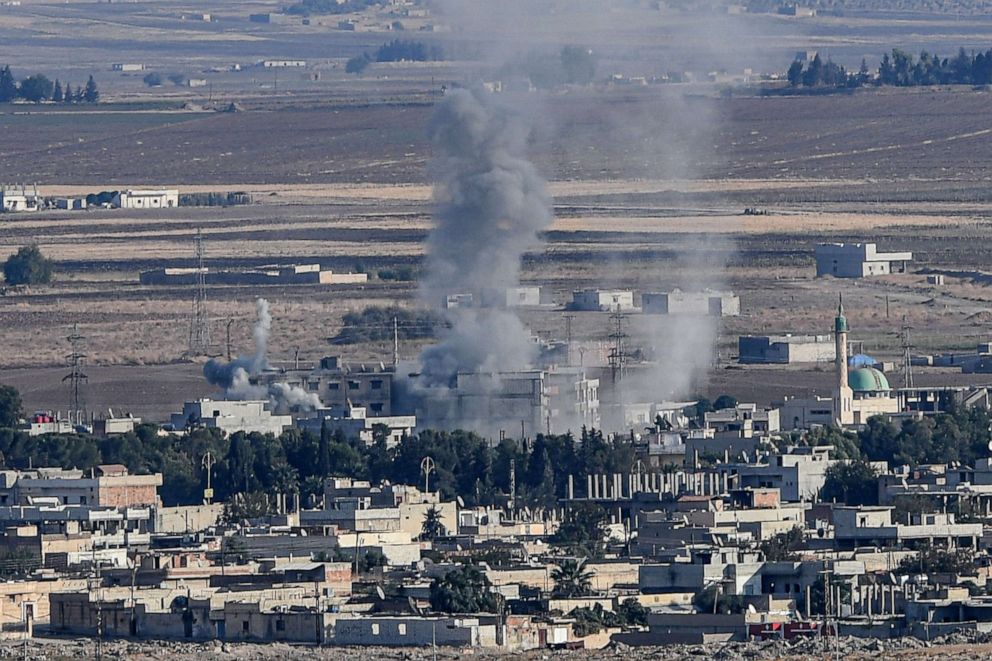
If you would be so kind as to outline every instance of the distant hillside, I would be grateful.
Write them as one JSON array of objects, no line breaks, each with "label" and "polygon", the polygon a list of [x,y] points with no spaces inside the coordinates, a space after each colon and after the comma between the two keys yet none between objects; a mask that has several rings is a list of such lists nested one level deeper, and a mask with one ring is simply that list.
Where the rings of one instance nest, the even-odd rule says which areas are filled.
[{"label": "distant hillside", "polygon": [[826,12],[862,11],[907,12],[922,12],[938,14],[963,15],[987,14],[992,8],[992,0],[801,0],[797,2],[785,2],[781,0],[728,0],[727,4],[744,4],[752,11],[776,12],[783,4],[797,4]]}]

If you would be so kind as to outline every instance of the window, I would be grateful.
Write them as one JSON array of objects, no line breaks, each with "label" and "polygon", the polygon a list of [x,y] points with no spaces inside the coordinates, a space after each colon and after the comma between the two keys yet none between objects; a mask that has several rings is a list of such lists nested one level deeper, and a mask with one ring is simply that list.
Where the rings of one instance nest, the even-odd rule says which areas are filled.
[{"label": "window", "polygon": [[407,628],[405,623],[402,623],[398,624],[398,634],[404,637],[407,633]]},{"label": "window", "polygon": [[319,389],[319,382],[315,381],[312,381],[308,382],[308,390],[311,392],[317,392]]},{"label": "window", "polygon": [[383,404],[381,403],[371,403],[370,408],[373,412],[377,413],[381,413],[383,410]]},{"label": "window", "polygon": [[286,629],[286,625],[285,621],[280,619],[276,621],[276,630],[279,631],[285,631]]},{"label": "window", "polygon": [[242,622],[242,631],[246,633],[249,631],[249,620],[248,622],[247,620]]},{"label": "window", "polygon": [[330,383],[329,386],[329,390],[333,391],[337,391],[341,388],[339,383]]},{"label": "window", "polygon": [[383,381],[381,380],[377,379],[371,381],[371,389],[374,390],[381,390],[383,385]]},{"label": "window", "polygon": [[348,389],[351,390],[358,390],[360,386],[358,382],[356,381],[349,381],[348,384]]},{"label": "window", "polygon": [[370,626],[372,626],[372,635],[378,636],[380,633],[380,628],[378,623],[374,623]]}]

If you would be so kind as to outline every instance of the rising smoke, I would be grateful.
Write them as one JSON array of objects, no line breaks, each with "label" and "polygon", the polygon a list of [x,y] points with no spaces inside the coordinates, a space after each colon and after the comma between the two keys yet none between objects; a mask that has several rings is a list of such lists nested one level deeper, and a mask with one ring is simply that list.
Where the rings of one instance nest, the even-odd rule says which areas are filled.
[{"label": "rising smoke", "polygon": [[[427,239],[427,255],[421,293],[428,305],[436,307],[451,293],[478,293],[487,288],[503,288],[519,285],[522,255],[540,244],[538,233],[548,228],[552,222],[551,201],[544,180],[527,157],[528,124],[524,118],[494,96],[479,88],[454,90],[438,105],[429,127],[429,136],[437,156],[431,170],[435,182],[436,226]],[[535,346],[527,330],[512,311],[491,308],[470,307],[448,311],[452,327],[439,344],[428,348],[421,354],[421,386],[447,385],[458,371],[509,370],[525,368],[534,357]]]},{"label": "rising smoke", "polygon": [[256,322],[253,328],[254,353],[228,362],[211,359],[204,365],[203,372],[208,382],[225,390],[225,398],[232,400],[269,400],[271,410],[275,413],[284,414],[294,410],[299,411],[313,410],[322,407],[322,403],[316,394],[286,383],[274,383],[266,385],[252,383],[252,379],[268,368],[267,351],[268,341],[271,330],[272,319],[268,302],[260,297],[256,302]]}]

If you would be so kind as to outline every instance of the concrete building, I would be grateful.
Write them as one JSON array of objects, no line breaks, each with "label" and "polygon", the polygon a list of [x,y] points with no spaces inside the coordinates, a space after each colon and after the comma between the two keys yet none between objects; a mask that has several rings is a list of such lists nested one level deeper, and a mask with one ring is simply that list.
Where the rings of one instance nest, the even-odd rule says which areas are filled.
[{"label": "concrete building", "polygon": [[179,206],[179,191],[175,189],[162,189],[158,190],[146,189],[130,189],[117,193],[111,205],[117,208],[137,210],[144,209],[174,208]]},{"label": "concrete building", "polygon": [[178,431],[193,427],[217,428],[228,434],[239,432],[279,435],[285,428],[294,426],[292,416],[286,415],[274,415],[269,410],[269,402],[260,400],[233,401],[202,399],[192,402],[185,402],[182,413],[174,413],[171,417],[172,428]]},{"label": "concrete building", "polygon": [[139,72],[145,70],[145,65],[141,63],[116,63],[112,65],[112,70],[118,72]]},{"label": "concrete building", "polygon": [[331,433],[341,432],[348,438],[356,438],[370,445],[375,439],[375,431],[378,426],[386,427],[386,445],[391,448],[398,444],[404,436],[412,436],[417,425],[416,416],[382,416],[368,417],[365,407],[353,406],[342,410],[330,408],[319,409],[296,421],[298,427],[318,434],[325,428]]},{"label": "concrete building", "polygon": [[722,317],[740,315],[740,299],[732,293],[707,290],[696,292],[686,292],[676,289],[668,293],[650,293],[646,292],[642,294],[642,309],[645,314],[680,315],[698,315]]},{"label": "concrete building", "polygon": [[501,432],[531,436],[544,432],[557,433],[574,432],[583,426],[599,428],[599,379],[589,379],[580,367],[546,370],[527,370],[516,372],[459,372],[450,388],[435,388],[426,393],[417,412],[418,423],[425,428],[463,428],[494,435]]},{"label": "concrete building", "polygon": [[832,362],[836,360],[836,349],[832,335],[786,335],[752,336],[740,336],[738,341],[739,355],[739,362],[746,364],[784,364]]},{"label": "concrete building", "polygon": [[260,384],[283,383],[302,388],[308,392],[316,394],[332,415],[354,409],[363,409],[370,425],[376,424],[376,418],[392,416],[392,392],[395,373],[392,368],[379,363],[366,365],[345,363],[336,356],[329,356],[321,359],[313,369],[293,369],[264,371],[256,377]]},{"label": "concrete building", "polygon": [[53,502],[63,505],[80,505],[94,507],[153,507],[161,505],[156,491],[162,484],[162,475],[158,473],[150,475],[130,475],[123,465],[100,465],[85,473],[81,469],[43,468],[26,471],[0,471],[0,506],[31,505],[41,502]]},{"label": "concrete building", "polygon": [[13,185],[0,185],[0,211],[11,212],[38,211],[41,205],[41,198],[38,192],[37,186]]},{"label": "concrete building", "polygon": [[892,519],[893,506],[857,507],[839,506],[833,508],[834,538],[837,548],[846,549],[862,546],[917,548],[920,544],[931,545],[937,544],[951,548],[959,547],[976,549],[983,533],[983,523],[956,523],[954,513],[934,513],[911,514],[909,524],[894,523]]},{"label": "concrete building", "polygon": [[756,404],[739,404],[733,408],[723,409],[704,413],[704,428],[715,430],[715,434],[731,434],[738,435],[742,438],[750,438],[755,435],[767,435],[780,431],[780,411],[774,408],[770,409],[759,409]]},{"label": "concrete building", "polygon": [[837,462],[829,458],[830,446],[821,447],[795,447],[783,452],[767,456],[753,462],[722,464],[716,466],[715,470],[727,472],[731,482],[735,483],[738,488],[773,488],[779,490],[782,500],[788,502],[811,501],[817,497],[825,482],[825,474],[828,468]]},{"label": "concrete building", "polygon": [[907,262],[912,261],[912,252],[879,253],[874,243],[827,243],[817,245],[815,249],[816,269],[816,277],[830,276],[842,278],[857,278],[905,272]]},{"label": "concrete building", "polygon": [[67,210],[71,211],[84,210],[87,208],[87,203],[86,198],[64,197],[60,197],[55,200],[55,208],[62,210]]},{"label": "concrete building", "polygon": [[569,308],[578,311],[630,311],[635,310],[633,292],[621,290],[608,290],[587,289],[573,292],[573,298]]},{"label": "concrete building", "polygon": [[541,288],[534,286],[519,286],[515,287],[482,289],[480,298],[483,307],[509,308],[522,307],[535,307],[541,305]]},{"label": "concrete building", "polygon": [[258,64],[263,68],[269,69],[278,68],[305,68],[308,63],[304,60],[264,60]]}]

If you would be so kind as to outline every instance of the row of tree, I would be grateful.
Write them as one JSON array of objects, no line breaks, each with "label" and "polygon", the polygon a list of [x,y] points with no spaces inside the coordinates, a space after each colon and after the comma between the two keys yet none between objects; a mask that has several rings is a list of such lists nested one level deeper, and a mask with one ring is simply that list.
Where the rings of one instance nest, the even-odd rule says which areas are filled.
[{"label": "row of tree", "polygon": [[85,87],[76,87],[74,91],[68,82],[64,85],[57,79],[53,82],[42,74],[35,74],[17,82],[8,64],[0,70],[0,103],[9,103],[21,99],[31,102],[38,103],[45,101],[70,104],[81,103],[98,103],[100,94],[97,85],[92,75],[90,75]]},{"label": "row of tree", "polygon": [[374,62],[425,61],[439,61],[444,59],[444,50],[437,44],[427,44],[420,41],[395,39],[381,45],[373,55],[367,52],[349,59],[345,66],[346,73],[353,74],[361,74]]},{"label": "row of tree", "polygon": [[788,71],[787,78],[791,87],[856,88],[870,84],[902,87],[952,84],[985,85],[992,84],[992,49],[982,52],[968,53],[962,47],[956,56],[947,59],[923,50],[917,60],[908,52],[898,49],[883,55],[876,76],[870,72],[867,63],[864,59],[858,72],[852,73],[829,59],[825,61],[818,55],[805,64],[798,59],[793,62]]}]

